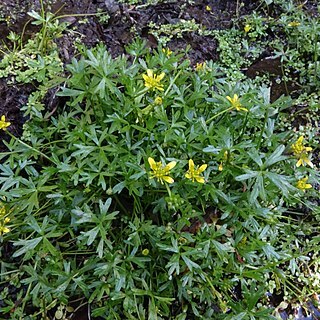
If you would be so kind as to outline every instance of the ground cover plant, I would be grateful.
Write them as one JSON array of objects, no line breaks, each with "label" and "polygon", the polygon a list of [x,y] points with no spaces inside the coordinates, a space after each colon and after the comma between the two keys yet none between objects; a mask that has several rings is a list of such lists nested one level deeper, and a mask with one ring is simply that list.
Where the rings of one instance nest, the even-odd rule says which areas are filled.
[{"label": "ground cover plant", "polygon": [[[150,25],[150,32],[159,42],[154,50],[138,37],[125,47],[125,54],[113,58],[103,42],[90,48],[76,40],[73,49],[77,53],[68,64],[63,62],[57,41],[68,32],[73,38],[77,32],[45,10],[29,13],[40,30],[25,43],[18,34],[10,33],[9,42],[3,47],[0,75],[8,84],[33,86],[22,109],[26,121],[21,134],[14,129],[14,121],[6,114],[0,114],[0,129],[4,144],[0,167],[0,258],[0,314],[3,319],[174,319],[278,319],[299,303],[312,303],[308,311],[317,317],[316,295],[319,291],[319,235],[318,146],[319,22],[294,3],[260,1],[261,12],[235,18],[235,25],[229,30],[210,30],[198,27],[192,20],[172,26]],[[187,32],[199,32],[199,36],[214,37],[218,44],[219,60],[190,62],[188,49],[174,51],[169,42]],[[252,75],[252,64],[266,49],[277,64],[278,73]],[[60,102],[54,108],[46,106],[48,92],[53,92]],[[281,13],[276,18],[265,14],[272,3]],[[285,90],[276,98],[273,89],[278,82]],[[210,16],[213,9],[206,3],[204,10]]]}]

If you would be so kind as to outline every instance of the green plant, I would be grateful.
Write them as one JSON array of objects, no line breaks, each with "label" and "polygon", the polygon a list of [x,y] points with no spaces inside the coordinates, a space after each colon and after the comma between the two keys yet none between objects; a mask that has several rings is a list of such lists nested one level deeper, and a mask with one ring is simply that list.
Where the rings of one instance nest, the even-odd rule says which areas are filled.
[{"label": "green plant", "polygon": [[[78,309],[86,307],[91,316],[107,319],[273,319],[292,302],[308,302],[319,289],[319,260],[315,253],[319,246],[319,202],[317,161],[318,93],[313,91],[318,80],[318,38],[311,32],[318,31],[318,23],[288,3],[280,19],[261,18],[257,13],[244,18],[244,27],[221,31],[207,30],[192,21],[183,21],[176,25],[152,26],[154,34],[164,43],[187,32],[199,32],[203,35],[215,36],[219,43],[220,61],[203,61],[192,67],[184,54],[161,48],[150,52],[139,38],[126,48],[126,55],[113,59],[102,44],[91,49],[79,45],[80,56],[64,69],[53,39],[68,26],[57,24],[58,17],[44,11],[32,14],[41,28],[34,38],[21,46],[23,36],[11,33],[12,48],[4,50],[0,70],[2,77],[11,77],[13,82],[38,84],[23,109],[29,119],[20,138],[11,134],[11,124],[1,114],[0,128],[11,140],[6,143],[7,151],[1,153],[0,178],[0,258],[1,314],[10,319],[63,319],[75,315]],[[281,60],[282,78],[286,85],[293,80],[309,89],[297,98],[283,97],[272,103],[268,76],[249,81],[242,71],[267,49]],[[66,86],[58,93],[68,102],[54,114],[45,109],[43,98],[48,89],[62,83]],[[282,302],[275,308],[269,307],[267,294],[283,295]],[[286,40],[268,38],[270,32],[285,34]],[[291,72],[299,68],[299,77]],[[300,123],[291,128],[297,117]],[[264,1],[267,6],[273,1]]]},{"label": "green plant", "polygon": [[[142,44],[137,41],[127,48],[134,56],[130,64],[125,56],[113,59],[102,45],[92,49],[82,49],[83,56],[68,66],[69,76],[66,87],[59,93],[70,101],[60,113],[44,121],[43,111],[30,109],[31,120],[24,126],[29,138],[22,141],[14,137],[7,143],[8,151],[1,154],[0,176],[2,203],[10,219],[9,231],[1,237],[2,243],[13,242],[13,260],[1,249],[1,282],[16,281],[26,293],[14,309],[9,295],[1,312],[21,320],[27,312],[33,317],[47,317],[78,300],[81,305],[90,304],[93,318],[100,316],[106,319],[151,319],[230,318],[240,315],[243,319],[273,319],[271,310],[267,307],[265,294],[273,285],[265,279],[272,279],[282,265],[293,259],[303,259],[310,247],[298,252],[289,246],[282,246],[287,233],[293,243],[297,238],[295,226],[285,222],[288,208],[301,204],[312,206],[306,201],[317,193],[312,189],[304,191],[295,186],[298,181],[308,175],[308,183],[314,184],[317,179],[316,170],[302,166],[298,168],[291,150],[297,138],[293,133],[277,133],[277,114],[291,101],[285,98],[270,105],[268,89],[249,86],[243,82],[231,87],[209,63],[196,71],[180,55],[168,54],[160,48],[152,53],[146,52]],[[310,156],[309,141],[300,142]],[[241,295],[234,294],[234,287],[240,287]],[[296,147],[295,156],[300,157]]]}]

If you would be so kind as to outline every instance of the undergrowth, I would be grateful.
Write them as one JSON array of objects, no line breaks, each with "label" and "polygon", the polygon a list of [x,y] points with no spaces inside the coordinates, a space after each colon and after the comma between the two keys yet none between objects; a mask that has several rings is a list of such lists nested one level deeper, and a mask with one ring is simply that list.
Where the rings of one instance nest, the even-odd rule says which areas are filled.
[{"label": "undergrowth", "polygon": [[[33,94],[24,109],[29,118],[21,138],[10,133],[11,122],[2,114],[0,127],[11,139],[6,143],[7,151],[0,154],[1,208],[0,212],[1,270],[1,314],[10,319],[66,319],[81,308],[86,308],[93,318],[112,319],[276,319],[280,312],[268,299],[268,294],[282,294],[282,309],[290,301],[306,301],[319,291],[319,260],[316,254],[319,243],[318,179],[317,162],[312,154],[317,154],[316,130],[309,127],[286,128],[283,120],[296,101],[284,95],[273,103],[270,99],[270,86],[225,71],[229,60],[234,62],[234,71],[248,64],[237,61],[238,53],[222,50],[229,47],[225,42],[241,37],[244,48],[252,42],[261,51],[262,41],[254,36],[254,23],[247,17],[245,30],[231,30],[229,39],[223,32],[216,33],[224,61],[199,63],[193,67],[183,54],[160,47],[152,51],[146,49],[144,42],[137,40],[127,47],[127,54],[113,59],[102,44],[94,48],[77,47],[82,56],[64,68],[57,54],[57,47],[50,41],[43,41],[43,31],[38,39],[31,40],[20,50],[13,50],[3,56],[1,77],[10,76],[13,83],[41,83],[40,89]],[[299,58],[303,86],[310,93],[318,82],[318,57],[314,45],[305,36],[307,30],[318,30],[318,25],[313,20],[310,25],[297,25],[286,44]],[[59,96],[67,101],[61,109],[48,113],[41,101],[52,80],[60,84]],[[296,63],[291,62],[283,66],[283,77],[289,77]],[[272,26],[282,28],[293,19],[281,19]],[[312,94],[313,109],[317,110],[316,96]],[[304,95],[299,101],[310,101]],[[39,48],[33,57],[30,51]]]}]

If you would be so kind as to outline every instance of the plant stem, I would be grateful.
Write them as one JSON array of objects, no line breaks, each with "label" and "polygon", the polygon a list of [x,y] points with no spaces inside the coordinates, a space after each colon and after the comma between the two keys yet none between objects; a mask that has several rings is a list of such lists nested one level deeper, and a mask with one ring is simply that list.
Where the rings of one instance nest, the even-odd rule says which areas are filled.
[{"label": "plant stem", "polygon": [[23,145],[29,149],[35,152],[51,162],[55,164],[57,164],[56,162],[46,155],[40,151],[29,145],[13,135],[13,134],[8,131],[7,132],[11,137],[12,138],[19,142],[19,143]]},{"label": "plant stem", "polygon": [[166,96],[173,85],[181,73],[182,71],[182,69],[181,69],[174,78],[173,80],[169,85],[164,94],[164,96]]},{"label": "plant stem", "polygon": [[221,111],[213,116],[207,120],[206,119],[206,124],[207,124],[216,118],[225,113],[231,111],[234,107],[232,106],[226,109]]}]

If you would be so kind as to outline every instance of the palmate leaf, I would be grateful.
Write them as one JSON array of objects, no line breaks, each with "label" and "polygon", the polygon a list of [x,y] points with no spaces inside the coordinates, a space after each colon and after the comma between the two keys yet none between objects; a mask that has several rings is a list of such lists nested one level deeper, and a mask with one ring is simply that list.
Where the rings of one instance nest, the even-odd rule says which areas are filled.
[{"label": "palmate leaf", "polygon": [[276,163],[284,160],[288,158],[286,156],[282,156],[283,151],[285,150],[285,146],[283,145],[281,145],[276,148],[276,149],[267,159],[264,164],[266,168]]},{"label": "palmate leaf", "polygon": [[26,253],[27,252],[32,250],[36,248],[41,241],[42,241],[43,237],[38,237],[33,239],[27,240],[20,240],[13,243],[14,246],[22,246],[20,249],[13,253],[13,257],[17,257]]},{"label": "palmate leaf", "polygon": [[265,175],[274,185],[278,187],[279,191],[285,196],[288,197],[290,192],[295,190],[295,188],[290,184],[289,179],[288,177],[283,175],[271,172],[266,172]]}]

